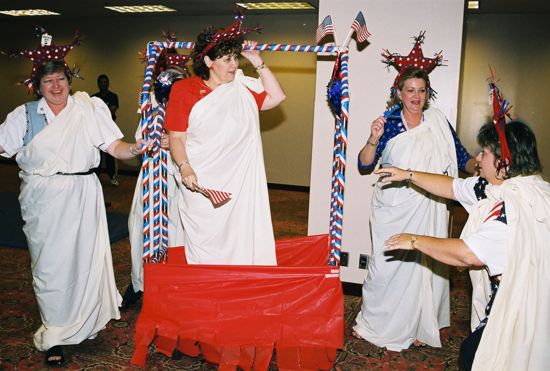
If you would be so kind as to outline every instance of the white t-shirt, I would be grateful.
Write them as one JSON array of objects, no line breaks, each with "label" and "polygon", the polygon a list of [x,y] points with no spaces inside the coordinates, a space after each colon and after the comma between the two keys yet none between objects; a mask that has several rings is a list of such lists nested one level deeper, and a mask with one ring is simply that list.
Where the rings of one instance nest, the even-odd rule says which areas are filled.
[{"label": "white t-shirt", "polygon": [[[505,210],[505,206],[503,200],[495,203],[488,214],[483,217],[483,221],[477,230],[472,234],[462,237],[463,241],[488,268],[490,276],[500,275],[506,269],[508,252],[507,241],[508,227],[506,223]],[[466,179],[454,179],[453,184],[453,191],[456,198],[464,207],[468,213],[477,202],[480,195],[476,193],[474,188],[481,178],[477,177],[471,177]]]},{"label": "white t-shirt", "polygon": [[[23,141],[27,128],[27,118],[25,105],[21,105],[7,115],[6,119],[0,127],[0,145],[5,151],[1,156],[8,157],[13,157],[23,146]],[[95,109],[95,117],[100,131],[105,142],[99,148],[104,151],[115,141],[123,137],[122,133],[116,124],[112,119],[110,111],[104,102],[100,98],[94,97],[90,97]],[[37,110],[38,114],[44,114],[48,123],[54,122],[55,116],[47,104],[43,97],[38,103]],[[74,104],[74,98],[69,95],[66,108]]]}]

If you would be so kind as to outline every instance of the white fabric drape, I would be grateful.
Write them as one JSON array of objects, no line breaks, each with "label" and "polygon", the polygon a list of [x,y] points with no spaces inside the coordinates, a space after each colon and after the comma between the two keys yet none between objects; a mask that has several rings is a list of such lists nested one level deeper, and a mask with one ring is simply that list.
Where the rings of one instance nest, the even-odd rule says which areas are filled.
[{"label": "white fabric drape", "polygon": [[190,191],[181,184],[180,213],[184,227],[184,240],[187,262],[201,264],[223,264],[272,265],[276,264],[273,230],[271,219],[259,124],[259,114],[257,105],[247,86],[256,91],[262,91],[261,80],[247,78],[239,70],[236,79],[232,82],[221,85],[194,106],[190,114],[186,146],[189,162],[197,174],[199,186],[232,193],[231,200],[222,206],[215,209],[209,200],[199,193]]},{"label": "white fabric drape", "polygon": [[[550,185],[539,176],[527,176],[508,179],[501,186],[488,186],[486,190],[487,199],[479,203],[472,212],[464,229],[463,235],[470,233],[477,228],[494,203],[503,199],[505,204],[509,239],[507,267],[503,273],[495,300],[489,318],[474,359],[473,370],[550,370],[550,354],[547,349],[550,341]],[[478,303],[480,312],[482,305],[487,303],[485,281],[472,281],[474,289],[473,303]]]},{"label": "white fabric drape", "polygon": [[85,172],[99,164],[98,148],[105,141],[95,119],[94,106],[86,93],[75,93],[74,104],[69,105],[25,147],[17,153],[16,161],[22,170],[20,174],[22,182],[19,200],[31,259],[34,289],[36,294],[43,323],[34,336],[35,347],[40,350],[46,350],[55,345],[77,344],[88,338],[92,338],[113,318],[120,318],[118,307],[121,299],[115,284],[103,195],[100,182],[95,175],[57,175],[58,172],[68,173]]},{"label": "white fabric drape", "polygon": [[[368,273],[363,286],[363,305],[354,330],[366,340],[378,346],[397,351],[408,348],[413,341],[417,340],[435,347],[440,347],[439,328],[450,326],[448,269],[445,265],[414,251],[385,255],[384,240],[397,233],[408,233],[441,237],[448,237],[448,214],[446,202],[403,182],[384,185],[377,183],[373,196],[371,222],[373,252],[369,262]],[[454,141],[447,120],[439,110],[433,108],[424,111],[424,121],[418,126],[398,135],[389,141],[382,154],[380,162],[402,168],[457,176],[457,161]]]}]

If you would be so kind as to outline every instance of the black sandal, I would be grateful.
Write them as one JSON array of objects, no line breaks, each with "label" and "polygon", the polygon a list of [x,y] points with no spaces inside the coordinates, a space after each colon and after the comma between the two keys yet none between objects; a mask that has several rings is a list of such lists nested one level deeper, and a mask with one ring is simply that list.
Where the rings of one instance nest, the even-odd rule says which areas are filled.
[{"label": "black sandal", "polygon": [[[62,347],[60,345],[56,345],[46,351],[45,360],[46,364],[49,366],[54,367],[58,367],[64,365],[65,361],[65,360]],[[56,359],[50,359],[52,358],[58,358]]]}]

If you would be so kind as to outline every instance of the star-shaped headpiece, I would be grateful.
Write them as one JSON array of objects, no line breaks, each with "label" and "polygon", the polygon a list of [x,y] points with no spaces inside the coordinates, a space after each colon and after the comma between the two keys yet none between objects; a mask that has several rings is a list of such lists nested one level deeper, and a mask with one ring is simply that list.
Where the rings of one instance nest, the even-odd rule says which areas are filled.
[{"label": "star-shaped headpiece", "polygon": [[63,62],[69,74],[75,77],[80,77],[76,68],[71,69],[64,60],[65,56],[76,46],[79,45],[79,41],[78,32],[76,32],[71,43],[66,45],[58,46],[52,41],[52,36],[47,33],[45,29],[39,26],[35,26],[35,32],[41,41],[38,47],[34,49],[20,50],[14,50],[9,53],[9,57],[14,57],[23,56],[29,58],[33,64],[30,78],[23,81],[22,84],[26,85],[29,89],[33,89],[32,83],[36,77],[38,67],[43,63],[53,60],[58,60]]},{"label": "star-shaped headpiece", "polygon": [[260,32],[261,28],[260,27],[250,28],[242,28],[242,23],[245,16],[239,11],[235,17],[235,21],[231,25],[224,29],[218,31],[209,35],[209,42],[205,48],[196,57],[196,59],[200,59],[204,57],[213,47],[222,42],[227,40],[231,40],[245,35],[251,32]]},{"label": "star-shaped headpiece", "polygon": [[[182,69],[187,72],[185,65],[190,59],[190,55],[179,54],[176,49],[170,47],[170,43],[174,43],[177,39],[174,32],[164,31],[162,33],[166,40],[169,45],[167,48],[163,48],[158,57],[153,74],[153,78],[155,79],[164,71],[168,68],[174,66],[180,67]],[[146,52],[140,52],[143,61],[146,62],[147,60]]]},{"label": "star-shaped headpiece", "polygon": [[507,99],[506,101],[501,94],[497,85],[494,71],[490,66],[489,92],[492,101],[493,115],[493,124],[494,124],[499,137],[501,153],[500,160],[496,170],[504,169],[506,171],[512,163],[511,154],[507,142],[505,133],[506,129],[506,117],[512,107]]},{"label": "star-shaped headpiece", "polygon": [[[414,37],[415,42],[413,47],[409,54],[406,57],[396,53],[391,53],[386,49],[382,50],[383,62],[389,66],[393,66],[398,72],[393,84],[392,91],[392,96],[395,94],[398,87],[399,80],[403,74],[412,68],[416,68],[424,70],[429,74],[438,66],[443,65],[442,51],[434,54],[434,58],[426,58],[423,54],[421,45],[424,41],[425,35],[425,31],[421,31],[418,37]],[[428,87],[432,96],[434,92],[430,87]]]}]

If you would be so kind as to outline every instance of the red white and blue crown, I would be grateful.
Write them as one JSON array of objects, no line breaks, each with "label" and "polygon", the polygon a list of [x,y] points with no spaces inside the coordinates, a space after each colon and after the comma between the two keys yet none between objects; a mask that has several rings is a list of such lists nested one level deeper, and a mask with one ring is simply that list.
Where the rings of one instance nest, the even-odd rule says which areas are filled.
[{"label": "red white and blue crown", "polygon": [[208,43],[204,49],[195,57],[199,59],[203,58],[212,48],[221,43],[228,40],[233,40],[243,36],[251,32],[260,32],[262,28],[258,26],[254,28],[243,28],[242,23],[245,16],[239,11],[235,17],[235,21],[231,25],[224,29],[221,29],[206,36]]},{"label": "red white and blue crown", "polygon": [[30,90],[34,90],[33,81],[36,80],[38,67],[43,63],[53,60],[58,60],[63,62],[67,71],[71,76],[80,78],[79,71],[74,65],[72,69],[66,64],[64,57],[76,46],[80,44],[78,32],[75,32],[72,42],[66,45],[58,46],[54,43],[51,35],[47,33],[45,29],[39,26],[35,26],[35,33],[41,40],[39,45],[36,49],[18,50],[14,50],[9,53],[9,57],[15,57],[24,56],[31,60],[33,64],[31,74],[29,78],[21,82],[23,84],[27,86]]},{"label": "red white and blue crown", "polygon": [[[423,44],[425,37],[425,31],[421,31],[418,36],[414,38],[415,43],[408,55],[404,56],[397,53],[391,53],[386,49],[382,50],[383,62],[389,66],[393,66],[398,72],[391,89],[392,98],[396,96],[399,82],[403,74],[413,68],[424,70],[429,74],[438,66],[443,65],[442,51],[434,54],[434,58],[426,58],[423,54],[421,44]],[[435,91],[428,85],[428,89],[432,98],[435,96]]]}]

